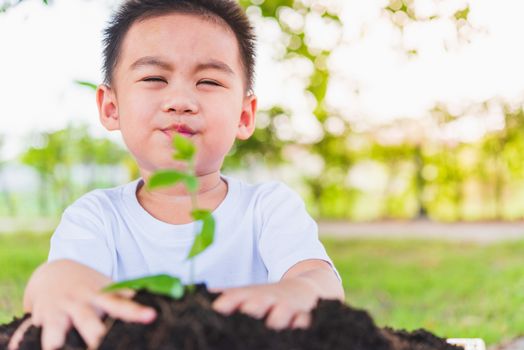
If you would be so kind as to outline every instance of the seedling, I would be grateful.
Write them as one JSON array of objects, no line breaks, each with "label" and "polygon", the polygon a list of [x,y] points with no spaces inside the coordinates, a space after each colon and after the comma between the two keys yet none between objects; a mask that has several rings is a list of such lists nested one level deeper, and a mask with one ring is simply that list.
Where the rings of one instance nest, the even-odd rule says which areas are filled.
[{"label": "seedling", "polygon": [[[201,222],[200,231],[195,234],[195,240],[189,253],[187,259],[190,259],[190,279],[187,287],[189,291],[194,291],[194,257],[201,253],[213,243],[215,228],[215,222],[210,210],[198,209],[197,204],[198,179],[195,174],[195,166],[194,161],[196,150],[195,146],[190,140],[175,133],[172,144],[174,149],[173,159],[187,163],[187,171],[181,171],[174,169],[166,169],[155,172],[150,178],[147,184],[149,189],[173,186],[180,183],[184,184],[190,194],[192,206],[191,216],[197,222]],[[176,299],[181,298],[184,294],[184,286],[179,278],[165,274],[161,274],[115,283],[105,288],[104,291],[114,291],[122,289],[131,289],[135,290],[144,289],[150,292],[170,296]],[[194,225],[197,229],[200,225]]]}]

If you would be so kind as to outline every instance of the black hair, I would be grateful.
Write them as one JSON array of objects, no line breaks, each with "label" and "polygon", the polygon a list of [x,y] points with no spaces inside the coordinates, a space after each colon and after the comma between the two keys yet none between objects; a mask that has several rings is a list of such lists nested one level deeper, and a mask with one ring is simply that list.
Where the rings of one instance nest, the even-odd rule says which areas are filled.
[{"label": "black hair", "polygon": [[131,27],[136,22],[148,18],[174,13],[191,14],[218,21],[223,22],[232,30],[236,37],[238,43],[241,62],[246,84],[247,91],[252,91],[254,80],[255,50],[255,36],[254,31],[245,12],[235,0],[126,0],[114,14],[104,32],[103,68],[104,84],[112,85],[114,70],[118,62],[123,40]]}]

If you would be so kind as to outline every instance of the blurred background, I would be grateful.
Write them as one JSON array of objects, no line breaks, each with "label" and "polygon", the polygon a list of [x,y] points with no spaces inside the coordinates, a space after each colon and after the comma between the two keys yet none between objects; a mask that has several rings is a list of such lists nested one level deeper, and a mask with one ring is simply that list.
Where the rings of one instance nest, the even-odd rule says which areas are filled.
[{"label": "blurred background", "polygon": [[[343,277],[349,303],[371,310],[379,324],[411,329],[425,327],[445,337],[478,336],[495,345],[524,332],[524,289],[524,270],[522,266],[524,199],[524,66],[523,23],[524,1],[510,0],[241,0],[258,33],[258,51],[255,93],[260,97],[256,132],[250,140],[235,145],[222,171],[253,182],[272,179],[285,181],[302,195],[311,214],[319,221],[324,241]],[[0,322],[20,310],[21,289],[32,268],[46,258],[49,235],[65,207],[90,189],[119,185],[138,177],[137,168],[125,150],[118,134],[110,134],[99,124],[93,89],[101,82],[101,32],[118,0],[1,0],[0,13],[0,233],[0,264],[11,268],[0,273]],[[387,239],[394,230],[394,240]]]}]

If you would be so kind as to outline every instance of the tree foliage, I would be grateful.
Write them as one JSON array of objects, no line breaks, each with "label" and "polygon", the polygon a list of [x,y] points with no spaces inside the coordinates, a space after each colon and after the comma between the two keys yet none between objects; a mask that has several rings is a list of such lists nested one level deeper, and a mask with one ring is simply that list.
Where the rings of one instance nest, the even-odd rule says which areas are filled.
[{"label": "tree foliage", "polygon": [[[69,126],[67,128],[51,132],[38,133],[31,136],[31,141],[34,145],[29,147],[20,157],[21,162],[34,169],[38,175],[40,183],[39,188],[39,201],[40,213],[44,215],[61,211],[68,205],[82,192],[90,190],[98,186],[106,186],[116,184],[111,177],[115,170],[104,171],[104,167],[112,168],[116,164],[123,163],[128,156],[122,147],[105,138],[94,138],[89,133],[86,125],[77,127]],[[73,175],[75,168],[85,174],[83,179],[76,179]],[[103,176],[98,176],[101,171]]]},{"label": "tree foliage", "polygon": [[[522,108],[504,108],[504,128],[489,132],[478,140],[466,143],[444,138],[423,138],[422,130],[402,121],[362,131],[326,104],[326,97],[333,73],[326,66],[332,52],[312,47],[303,28],[296,28],[286,21],[284,14],[289,11],[303,19],[313,13],[331,23],[342,25],[339,15],[325,5],[330,1],[310,0],[238,0],[242,6],[276,22],[288,43],[281,60],[293,60],[299,58],[308,62],[313,68],[303,93],[313,99],[312,113],[320,126],[320,138],[312,142],[303,142],[297,138],[283,139],[278,136],[279,124],[294,117],[288,107],[276,105],[259,112],[258,119],[262,121],[249,140],[235,144],[225,162],[225,169],[249,168],[262,161],[267,167],[276,167],[295,162],[293,154],[308,154],[320,160],[319,171],[303,174],[303,182],[310,209],[318,216],[336,218],[359,218],[363,206],[373,212],[366,217],[383,218],[429,217],[450,220],[476,218],[499,218],[524,216],[524,208],[512,210],[511,206],[519,192],[509,190],[513,186],[521,186],[524,180],[521,152],[524,146],[524,114]],[[73,139],[70,130],[42,135],[42,146],[29,148],[22,159],[36,170],[47,187],[59,188],[68,185],[71,168],[84,163],[94,174],[100,166],[120,163],[128,167],[131,177],[138,176],[136,165],[124,152],[109,141],[90,137],[86,131],[76,131]],[[413,0],[388,0],[382,9],[392,23],[402,32],[407,25],[417,22],[429,22],[443,19],[440,14],[428,15],[418,13]],[[386,176],[374,192],[355,184],[354,174],[361,164],[379,164]],[[431,114],[432,131],[443,133],[451,128],[463,116],[450,113],[445,106],[437,104]],[[464,39],[464,27],[472,28],[469,22],[470,9],[467,3],[461,3],[445,19],[455,23],[458,38]],[[383,142],[378,135],[389,130],[403,130],[404,137],[394,142]],[[4,1],[0,8],[5,11],[22,1]],[[410,56],[418,54],[415,48],[406,48],[404,54]],[[87,82],[77,82],[93,90],[95,84]],[[329,125],[334,120],[340,125],[335,132]],[[71,141],[77,151],[73,154],[68,148]],[[92,188],[97,181],[93,180],[85,188]],[[64,202],[72,195],[63,193]],[[370,181],[377,174],[369,174]]]},{"label": "tree foliage", "polygon": [[[20,4],[26,0],[2,0],[0,3],[0,13],[5,12],[14,7]],[[45,5],[46,5],[50,4],[50,0],[41,0],[41,2]]]}]

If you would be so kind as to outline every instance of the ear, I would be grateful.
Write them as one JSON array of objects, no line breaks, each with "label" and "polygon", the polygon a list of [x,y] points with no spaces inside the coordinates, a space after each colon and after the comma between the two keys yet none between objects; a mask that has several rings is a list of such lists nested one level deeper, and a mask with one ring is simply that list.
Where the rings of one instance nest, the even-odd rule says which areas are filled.
[{"label": "ear", "polygon": [[237,135],[237,139],[244,140],[248,139],[253,133],[255,129],[255,118],[257,106],[257,99],[255,95],[249,95],[244,98],[241,114],[238,127]]},{"label": "ear", "polygon": [[120,129],[119,121],[118,108],[116,99],[116,95],[113,89],[106,85],[102,84],[97,87],[96,93],[96,99],[99,113],[99,117],[100,121],[105,128],[110,131]]}]

